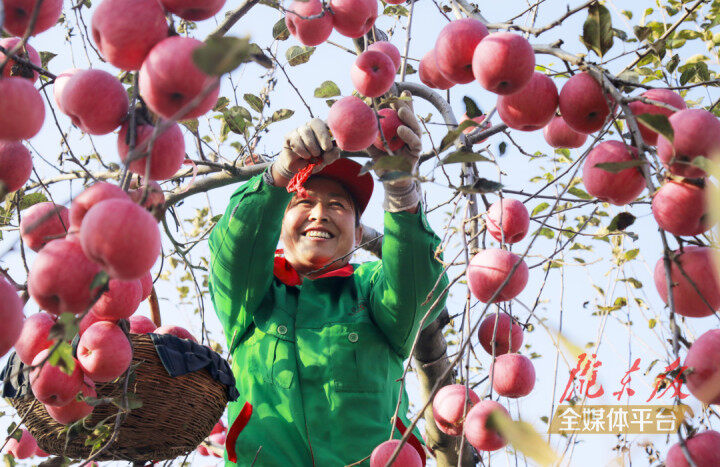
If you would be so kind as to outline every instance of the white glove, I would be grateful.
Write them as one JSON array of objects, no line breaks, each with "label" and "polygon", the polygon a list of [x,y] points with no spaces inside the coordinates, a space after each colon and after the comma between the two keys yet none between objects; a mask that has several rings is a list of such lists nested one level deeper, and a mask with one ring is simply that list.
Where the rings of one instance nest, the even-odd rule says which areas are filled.
[{"label": "white glove", "polygon": [[312,173],[316,173],[339,158],[340,154],[339,148],[333,145],[333,141],[326,123],[320,119],[314,118],[306,124],[294,130],[285,136],[282,152],[273,164],[281,176],[290,179],[300,170],[316,159],[321,161],[314,169]]}]

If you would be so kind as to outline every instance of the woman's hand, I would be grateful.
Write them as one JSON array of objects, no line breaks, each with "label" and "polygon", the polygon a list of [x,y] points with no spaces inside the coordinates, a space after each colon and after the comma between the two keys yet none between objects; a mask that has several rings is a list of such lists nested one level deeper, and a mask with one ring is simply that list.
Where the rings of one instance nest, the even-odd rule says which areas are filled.
[{"label": "woman's hand", "polygon": [[[310,162],[321,161],[312,172],[316,173],[339,158],[340,150],[334,144],[328,128],[325,122],[317,118],[313,118],[309,122],[286,135],[281,153],[272,166],[273,174],[277,185],[285,186],[289,180],[300,170],[307,166]],[[281,176],[280,181],[275,175]]]}]

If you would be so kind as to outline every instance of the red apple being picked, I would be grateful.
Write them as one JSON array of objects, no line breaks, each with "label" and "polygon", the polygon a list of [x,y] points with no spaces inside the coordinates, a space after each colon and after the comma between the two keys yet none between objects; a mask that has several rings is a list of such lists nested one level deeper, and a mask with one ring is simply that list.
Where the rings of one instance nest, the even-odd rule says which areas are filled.
[{"label": "red apple being picked", "polygon": [[332,106],[328,114],[327,123],[339,148],[346,151],[362,151],[374,143],[378,135],[377,119],[373,110],[359,98],[354,96],[349,96],[336,101]]},{"label": "red apple being picked", "polygon": [[[385,108],[378,111],[382,133],[391,151],[397,151],[406,143],[398,136],[397,131],[398,127],[404,125],[395,110],[389,108]],[[377,138],[373,145],[373,146],[382,151],[387,151],[380,134]]]}]

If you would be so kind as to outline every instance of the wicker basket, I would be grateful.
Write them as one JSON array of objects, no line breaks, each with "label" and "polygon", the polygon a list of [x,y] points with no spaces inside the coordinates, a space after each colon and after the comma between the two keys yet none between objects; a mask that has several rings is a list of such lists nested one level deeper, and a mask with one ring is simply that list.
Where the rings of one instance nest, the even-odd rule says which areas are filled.
[{"label": "wicker basket", "polygon": [[[170,377],[161,362],[151,338],[146,334],[130,334],[133,347],[133,364],[139,363],[127,391],[135,393],[142,402],[142,407],[130,411],[119,429],[117,438],[114,443],[101,453],[97,460],[122,460],[136,462],[168,460],[189,453],[205,439],[221,416],[228,401],[226,387],[212,378],[206,369],[177,377]],[[35,402],[33,395],[22,398],[8,400],[22,417],[32,408],[25,421],[26,426],[36,439],[40,448],[53,455],[62,455],[76,459],[90,457],[92,446],[84,446],[88,432],[63,434],[67,427],[58,423],[48,415],[42,404]],[[96,407],[86,423],[91,428],[104,419],[113,431],[117,409],[113,404],[103,404]],[[121,394],[122,387],[120,383],[105,383],[96,385],[98,397],[115,397]]]}]

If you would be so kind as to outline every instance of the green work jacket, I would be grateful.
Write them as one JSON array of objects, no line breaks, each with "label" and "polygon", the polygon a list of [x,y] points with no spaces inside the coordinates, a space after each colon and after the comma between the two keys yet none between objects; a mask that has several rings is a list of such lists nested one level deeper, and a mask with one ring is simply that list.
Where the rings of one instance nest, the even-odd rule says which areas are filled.
[{"label": "green work jacket", "polygon": [[[385,213],[382,260],[344,267],[314,280],[306,279],[294,285],[291,276],[296,273],[276,253],[284,211],[292,196],[284,188],[271,186],[256,176],[234,191],[226,211],[209,236],[211,256],[210,290],[214,307],[225,332],[240,398],[229,404],[229,423],[234,422],[246,400],[254,406],[252,416],[235,443],[238,465],[250,465],[257,454],[256,466],[336,466],[356,462],[369,455],[377,445],[388,439],[399,393],[404,361],[408,356],[422,316],[437,301],[427,322],[432,322],[444,305],[444,297],[437,299],[449,281],[433,254],[440,241],[429,226],[423,213]],[[407,427],[408,397],[403,390],[399,414]],[[433,298],[425,300],[438,281]]]}]

